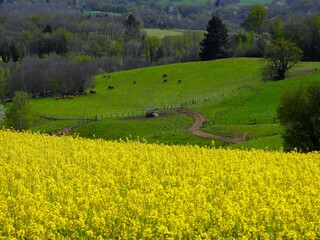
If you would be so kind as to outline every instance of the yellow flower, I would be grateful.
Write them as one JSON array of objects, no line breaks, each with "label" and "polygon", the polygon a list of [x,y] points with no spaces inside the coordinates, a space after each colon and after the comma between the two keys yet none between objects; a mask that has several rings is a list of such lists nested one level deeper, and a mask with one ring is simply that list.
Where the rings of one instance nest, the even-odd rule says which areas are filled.
[{"label": "yellow flower", "polygon": [[26,238],[31,239],[78,239],[82,238],[101,239],[208,239],[279,239],[283,238],[296,239],[318,239],[320,230],[320,174],[319,153],[301,154],[297,152],[286,153],[257,150],[246,151],[195,147],[191,146],[170,146],[129,141],[104,141],[100,139],[90,140],[77,137],[53,137],[36,133],[1,130],[0,135],[0,239]]}]

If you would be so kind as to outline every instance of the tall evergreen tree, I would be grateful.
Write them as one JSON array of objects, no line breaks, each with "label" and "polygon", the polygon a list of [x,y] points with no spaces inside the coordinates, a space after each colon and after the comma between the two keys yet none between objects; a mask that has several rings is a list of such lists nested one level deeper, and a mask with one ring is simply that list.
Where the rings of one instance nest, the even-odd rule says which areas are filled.
[{"label": "tall evergreen tree", "polygon": [[125,39],[126,41],[130,40],[139,39],[141,35],[140,28],[140,22],[136,19],[134,15],[130,14],[127,18],[124,23],[125,29]]},{"label": "tall evergreen tree", "polygon": [[228,37],[228,32],[225,25],[223,24],[221,19],[217,16],[213,16],[212,19],[209,20],[207,28],[207,33],[204,34],[205,37],[200,44],[201,46],[199,55],[200,55],[201,60],[209,60],[225,58],[229,56],[230,46],[229,40]]}]

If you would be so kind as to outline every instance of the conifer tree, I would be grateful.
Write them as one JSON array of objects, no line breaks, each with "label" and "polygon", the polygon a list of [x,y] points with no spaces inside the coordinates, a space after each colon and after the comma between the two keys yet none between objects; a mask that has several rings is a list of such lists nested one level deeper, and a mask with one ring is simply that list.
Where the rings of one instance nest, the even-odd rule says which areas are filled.
[{"label": "conifer tree", "polygon": [[201,60],[209,60],[225,58],[229,56],[230,46],[229,40],[228,37],[228,32],[225,25],[223,24],[221,19],[217,16],[213,16],[212,19],[209,20],[207,28],[207,33],[204,34],[205,37],[200,44],[201,46],[200,53],[199,53]]},{"label": "conifer tree", "polygon": [[130,14],[127,18],[124,23],[125,29],[125,39],[126,41],[131,40],[139,39],[141,34],[140,29],[140,23],[136,18],[134,15]]}]

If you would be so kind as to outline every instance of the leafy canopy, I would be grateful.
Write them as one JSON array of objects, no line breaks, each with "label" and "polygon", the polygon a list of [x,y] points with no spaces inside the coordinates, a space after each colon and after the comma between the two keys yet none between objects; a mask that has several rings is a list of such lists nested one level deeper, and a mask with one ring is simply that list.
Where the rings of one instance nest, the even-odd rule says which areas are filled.
[{"label": "leafy canopy", "polygon": [[7,126],[12,127],[17,130],[24,130],[29,129],[32,123],[32,114],[31,109],[29,105],[28,99],[29,97],[27,93],[25,92],[20,91],[16,91],[13,98],[13,103],[12,108],[11,108],[6,116],[7,118]]},{"label": "leafy canopy", "polygon": [[261,33],[263,24],[267,19],[266,20],[267,13],[267,9],[259,5],[255,5],[250,9],[249,13],[245,18],[244,22],[241,23],[241,25],[245,30],[250,32],[252,31],[256,33]]},{"label": "leafy canopy", "polygon": [[284,145],[284,149],[289,151],[295,149],[305,152],[309,151],[320,150],[320,85],[311,85],[307,90],[301,89],[296,89],[286,92],[281,99],[279,107],[277,109],[278,118],[280,119],[280,123],[284,126],[285,130],[283,135]]},{"label": "leafy canopy", "polygon": [[266,66],[263,69],[263,81],[276,81],[285,79],[287,71],[288,71],[295,65],[299,62],[302,56],[302,50],[294,43],[288,40],[282,38],[274,41],[266,48],[265,58],[267,62]]}]

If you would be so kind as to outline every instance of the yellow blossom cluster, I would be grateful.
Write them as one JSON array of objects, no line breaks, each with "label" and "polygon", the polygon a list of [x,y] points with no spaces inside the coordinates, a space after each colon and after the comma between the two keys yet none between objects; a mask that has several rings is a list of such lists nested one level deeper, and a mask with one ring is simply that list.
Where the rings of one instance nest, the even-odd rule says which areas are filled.
[{"label": "yellow blossom cluster", "polygon": [[56,137],[26,132],[16,132],[3,129],[0,133],[0,239],[225,239],[320,239],[320,154],[315,152],[306,154],[262,151],[258,150],[245,151],[241,150],[212,149],[194,146],[171,146],[133,142],[122,142],[84,139],[76,137]]}]

